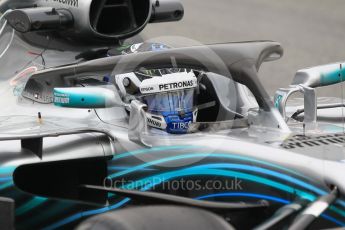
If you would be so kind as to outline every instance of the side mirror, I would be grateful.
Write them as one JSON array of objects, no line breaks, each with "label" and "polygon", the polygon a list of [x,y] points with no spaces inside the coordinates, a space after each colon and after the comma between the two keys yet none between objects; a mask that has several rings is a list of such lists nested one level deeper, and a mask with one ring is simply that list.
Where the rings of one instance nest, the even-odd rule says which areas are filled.
[{"label": "side mirror", "polygon": [[292,83],[292,85],[303,85],[307,87],[315,88],[320,87],[336,84],[345,81],[345,63],[333,63],[335,64],[330,64],[319,66],[309,68],[300,70],[296,73],[295,77]]},{"label": "side mirror", "polygon": [[336,63],[332,64],[324,65],[304,69],[297,71],[292,83],[289,88],[282,88],[277,91],[275,95],[274,102],[275,106],[280,112],[286,121],[287,117],[285,109],[288,98],[293,94],[297,92],[300,92],[304,94],[304,122],[307,124],[315,124],[317,117],[317,100],[316,95],[315,88],[331,85],[343,82],[345,81],[345,63]]},{"label": "side mirror", "polygon": [[38,31],[52,29],[58,29],[69,26],[69,25],[73,25],[73,16],[68,10],[56,9],[49,7],[37,7],[35,8],[17,9],[10,12],[6,15],[6,19],[7,19],[12,28],[19,32],[24,33],[34,31]]},{"label": "side mirror", "polygon": [[274,98],[274,104],[275,106],[279,111],[285,120],[287,121],[286,109],[286,105],[288,100],[291,95],[297,92],[299,92],[303,93],[304,97],[304,122],[307,124],[313,124],[316,122],[317,118],[317,101],[315,89],[311,88],[312,87],[305,86],[302,84],[294,86],[290,86],[289,88],[282,88],[277,91]]},{"label": "side mirror", "polygon": [[106,108],[113,107],[124,106],[124,104],[119,96],[116,91],[111,89],[98,87],[73,87],[71,88],[54,88],[54,105],[59,107],[93,109]]},{"label": "side mirror", "polygon": [[177,0],[166,0],[162,1],[156,0],[157,1],[152,1],[153,3],[153,8],[152,14],[150,19],[150,23],[166,22],[177,21],[181,20],[183,18],[184,12],[184,8],[181,2]]}]

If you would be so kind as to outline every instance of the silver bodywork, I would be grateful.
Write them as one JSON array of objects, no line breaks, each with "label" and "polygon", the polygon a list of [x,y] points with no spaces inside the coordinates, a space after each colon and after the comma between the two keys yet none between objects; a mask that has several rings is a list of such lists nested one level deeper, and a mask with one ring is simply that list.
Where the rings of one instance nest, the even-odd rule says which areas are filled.
[{"label": "silver bodywork", "polygon": [[[125,107],[119,107],[93,110],[62,108],[56,107],[51,104],[44,104],[32,101],[22,96],[13,95],[11,90],[7,90],[8,94],[3,94],[1,102],[4,109],[1,113],[0,129],[1,149],[1,167],[16,167],[31,164],[41,164],[45,162],[66,161],[76,159],[88,159],[96,157],[115,157],[124,153],[136,152],[137,150],[150,152],[141,156],[135,156],[122,164],[135,166],[149,162],[152,167],[172,169],[194,164],[210,157],[214,154],[227,154],[250,158],[287,168],[299,173],[311,183],[326,191],[330,184],[337,185],[341,192],[345,192],[344,171],[344,162],[343,143],[319,142],[315,145],[305,146],[290,144],[296,142],[304,143],[303,138],[295,141],[295,135],[306,135],[314,141],[320,141],[319,136],[338,134],[338,137],[326,137],[322,139],[343,138],[343,125],[339,109],[331,113],[339,120],[330,122],[321,119],[306,130],[303,130],[303,123],[292,121],[285,123],[278,110],[264,111],[258,108],[247,108],[248,120],[243,123],[248,125],[237,128],[235,124],[228,121],[218,122],[214,124],[207,130],[184,135],[170,135],[148,130],[143,110],[145,106],[132,101],[130,117]],[[21,148],[19,140],[9,140],[36,136],[44,137],[42,158],[31,152]],[[195,154],[195,158],[191,157],[166,163],[159,163],[162,157],[169,157]],[[187,146],[173,151],[163,151],[159,156],[150,150],[170,148],[175,146]],[[302,100],[295,100],[294,105],[285,109],[291,111],[303,106]],[[8,80],[3,82],[1,88],[8,88]],[[190,147],[195,148],[196,152],[188,153]],[[253,101],[250,97],[246,99],[242,97],[243,101]],[[42,118],[38,120],[37,113],[42,113]],[[280,123],[271,123],[278,119]],[[317,115],[322,116],[322,112]]]},{"label": "silver bodywork", "polygon": [[[317,105],[329,104],[341,101],[333,98],[317,99],[311,81],[317,82],[314,74],[302,82],[296,80],[288,89],[280,89],[273,102],[261,95],[253,95],[246,85],[230,80],[233,73],[246,76],[257,72],[261,62],[278,59],[283,54],[280,44],[272,42],[259,42],[257,47],[249,43],[227,44],[233,51],[237,58],[231,59],[222,52],[224,46],[216,45],[207,47],[179,49],[153,54],[149,52],[121,57],[112,57],[86,62],[75,63],[78,51],[43,50],[35,45],[24,49],[45,52],[45,65],[39,59],[28,56],[20,56],[16,61],[28,59],[28,64],[4,70],[0,85],[0,173],[3,177],[0,186],[0,196],[13,198],[17,203],[18,226],[55,229],[90,216],[118,208],[129,202],[129,200],[114,200],[110,198],[103,204],[88,202],[52,194],[44,194],[34,189],[39,185],[30,173],[20,173],[24,169],[36,170],[47,164],[51,166],[68,164],[75,161],[101,159],[106,162],[107,178],[129,181],[147,181],[159,177],[159,184],[179,176],[204,178],[209,177],[241,178],[249,183],[246,191],[254,193],[260,187],[264,191],[290,201],[301,198],[313,201],[319,196],[329,192],[330,185],[336,185],[342,195],[328,211],[338,225],[343,225],[345,217],[344,144],[344,115],[341,108],[334,108],[317,112]],[[148,127],[145,115],[145,105],[134,99],[130,104],[112,102],[115,107],[99,109],[81,109],[57,107],[53,105],[52,90],[59,87],[99,87],[99,80],[111,71],[110,81],[105,84],[116,91],[114,75],[132,72],[138,64],[156,62],[163,66],[171,62],[171,57],[180,52],[184,55],[176,57],[175,63],[184,62],[199,68],[198,60],[191,59],[188,54],[208,61],[204,64],[211,73],[205,72],[219,97],[219,102],[225,109],[212,121],[199,121],[191,126],[191,133],[184,135],[171,135]],[[81,24],[78,33],[91,32],[86,25],[85,10],[76,10],[75,15],[81,15],[77,22]],[[305,108],[304,123],[288,118],[292,113],[301,107]],[[243,50],[247,51],[264,49],[256,59],[238,57]],[[297,91],[305,93],[304,104],[299,98],[286,107],[289,96]],[[38,67],[38,71],[18,79],[18,72],[33,66]],[[39,209],[48,216],[41,220],[35,215],[36,222],[25,219]],[[12,45],[15,50],[21,50],[22,40],[15,36]],[[9,62],[14,66],[13,56],[0,59],[0,65],[5,66]],[[221,67],[214,65],[216,55],[231,63],[221,63]],[[261,89],[255,78],[251,83],[252,89]],[[48,167],[38,171],[38,176],[50,172]],[[235,119],[232,111],[243,114],[242,119]],[[52,206],[62,213],[48,213],[52,210],[46,203]],[[83,7],[92,1],[79,1],[79,6]],[[61,181],[68,180],[68,175],[54,178]],[[34,148],[39,141],[43,141],[41,150]],[[190,198],[202,195],[191,191]],[[138,188],[128,182],[128,188]],[[228,66],[235,70],[230,74]],[[279,51],[269,53],[271,48]],[[61,204],[71,208],[62,209]],[[52,185],[51,181],[45,181],[47,185]],[[227,78],[219,81],[219,76]],[[94,169],[88,168],[89,174]],[[10,27],[7,32],[12,33]]]}]

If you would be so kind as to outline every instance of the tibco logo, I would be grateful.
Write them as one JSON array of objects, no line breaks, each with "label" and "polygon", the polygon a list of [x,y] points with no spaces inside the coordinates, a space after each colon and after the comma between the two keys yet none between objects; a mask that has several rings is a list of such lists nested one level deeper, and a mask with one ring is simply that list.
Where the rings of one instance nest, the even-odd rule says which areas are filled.
[{"label": "tibco logo", "polygon": [[190,125],[192,122],[182,122],[178,123],[173,123],[173,129],[188,129]]},{"label": "tibco logo", "polygon": [[76,7],[80,6],[79,5],[79,0],[52,0],[53,2],[57,2],[62,4],[71,6]]}]

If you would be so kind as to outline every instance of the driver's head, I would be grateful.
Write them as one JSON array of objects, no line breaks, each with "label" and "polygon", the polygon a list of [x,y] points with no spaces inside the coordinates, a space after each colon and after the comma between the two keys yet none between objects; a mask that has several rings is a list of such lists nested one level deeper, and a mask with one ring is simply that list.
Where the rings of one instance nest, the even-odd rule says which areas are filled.
[{"label": "driver's head", "polygon": [[142,81],[140,87],[141,97],[141,101],[147,105],[147,114],[148,124],[153,127],[165,130],[169,133],[182,134],[187,132],[190,124],[196,120],[197,112],[194,108],[194,93],[197,87],[197,77],[191,72],[176,72],[178,73],[167,74],[160,77],[155,77]]},{"label": "driver's head", "polygon": [[[192,71],[190,72],[184,71],[182,72],[178,72],[163,74],[146,78],[141,80],[133,73],[125,75],[118,75],[116,81],[119,86],[120,91],[124,92],[125,89],[126,91],[127,98],[132,98],[134,97],[147,105],[146,115],[148,124],[151,127],[163,130],[172,134],[183,134],[187,133],[190,124],[196,121],[197,113],[195,98],[195,93],[198,85],[197,78]],[[135,93],[134,93],[132,84],[128,83],[134,83],[138,88]],[[127,94],[131,91],[130,95]]]}]

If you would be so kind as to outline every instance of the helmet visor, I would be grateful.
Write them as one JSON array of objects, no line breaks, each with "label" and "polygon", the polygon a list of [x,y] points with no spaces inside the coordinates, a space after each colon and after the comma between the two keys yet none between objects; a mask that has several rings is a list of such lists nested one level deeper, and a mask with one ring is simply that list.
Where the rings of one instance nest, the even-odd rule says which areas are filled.
[{"label": "helmet visor", "polygon": [[194,89],[186,89],[177,91],[169,92],[154,94],[143,96],[143,101],[147,106],[148,112],[153,113],[158,113],[160,114],[164,112],[174,113],[189,112],[193,111],[194,103],[195,102],[194,97]]}]

